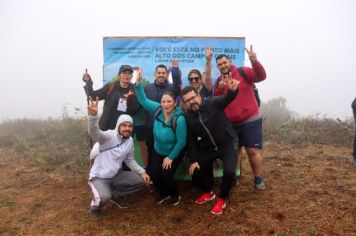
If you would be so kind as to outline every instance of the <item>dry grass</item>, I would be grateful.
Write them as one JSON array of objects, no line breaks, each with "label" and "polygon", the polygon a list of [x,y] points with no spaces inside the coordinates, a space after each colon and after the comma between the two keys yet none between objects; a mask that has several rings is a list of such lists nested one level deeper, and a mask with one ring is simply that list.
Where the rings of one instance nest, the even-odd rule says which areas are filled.
[{"label": "dry grass", "polygon": [[[146,192],[133,196],[130,200],[130,209],[119,209],[109,203],[104,210],[104,217],[96,221],[89,219],[89,206],[91,193],[87,183],[89,164],[87,159],[88,145],[85,120],[72,120],[70,121],[48,121],[58,125],[50,125],[43,121],[47,128],[40,129],[31,121],[15,132],[3,133],[4,128],[0,126],[1,134],[12,135],[17,138],[12,144],[0,144],[0,220],[0,234],[7,235],[181,235],[355,235],[356,229],[355,221],[356,213],[356,168],[350,164],[351,149],[346,143],[338,146],[319,144],[277,144],[276,139],[267,138],[263,151],[264,161],[263,167],[267,188],[263,191],[256,191],[252,186],[253,178],[248,162],[244,157],[243,164],[241,186],[233,189],[226,209],[223,215],[215,216],[209,213],[212,203],[197,205],[192,201],[199,193],[189,191],[190,182],[181,182],[183,200],[179,206],[158,205],[153,202],[154,194]],[[22,129],[23,137],[17,134]],[[25,129],[30,126],[31,132]],[[271,134],[274,138],[279,135]]]}]

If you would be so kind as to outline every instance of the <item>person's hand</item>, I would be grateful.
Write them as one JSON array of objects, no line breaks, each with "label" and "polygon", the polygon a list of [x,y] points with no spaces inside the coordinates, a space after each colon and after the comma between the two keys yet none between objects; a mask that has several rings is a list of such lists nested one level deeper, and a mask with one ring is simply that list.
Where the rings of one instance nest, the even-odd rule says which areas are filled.
[{"label": "person's hand", "polygon": [[179,63],[177,59],[173,59],[172,62],[172,68],[178,68],[179,67]]},{"label": "person's hand", "polygon": [[226,83],[224,79],[220,79],[220,81],[218,83],[218,88],[220,89],[224,89],[224,88],[226,85]]},{"label": "person's hand", "polygon": [[249,50],[246,48],[245,47],[246,52],[248,55],[251,62],[252,63],[256,62],[257,60],[257,56],[255,52],[254,53],[253,48],[251,44],[250,46],[250,50]]},{"label": "person's hand", "polygon": [[129,92],[125,94],[124,93],[124,98],[127,100],[129,100],[131,96],[132,98],[135,94],[134,91],[130,90],[129,91]]},{"label": "person's hand", "polygon": [[229,77],[232,77],[232,73],[230,71],[228,75],[224,74],[221,74],[220,77],[220,81],[218,83],[218,88],[220,89],[224,89],[227,84],[227,81]]},{"label": "person's hand", "polygon": [[150,176],[145,172],[141,174],[146,185],[148,185],[150,182]]},{"label": "person's hand", "polygon": [[230,91],[235,91],[237,89],[238,85],[240,82],[240,81],[233,79],[231,74],[230,72],[229,77],[226,81],[227,86]]},{"label": "person's hand", "polygon": [[137,71],[136,85],[137,84],[139,84],[142,79],[142,74],[143,70],[140,66]]},{"label": "person's hand", "polygon": [[195,162],[191,164],[189,168],[189,174],[192,176],[194,172],[194,171],[196,168],[200,169],[200,167],[198,163],[199,162]]},{"label": "person's hand", "polygon": [[87,72],[87,69],[85,69],[85,73],[83,75],[82,80],[86,83],[92,83],[91,77],[90,76]]},{"label": "person's hand", "polygon": [[163,170],[167,170],[171,168],[172,162],[172,160],[167,157],[165,157],[163,161],[163,162],[162,166]]},{"label": "person's hand", "polygon": [[206,60],[211,61],[213,56],[213,50],[210,48],[206,48],[205,50],[205,54]]},{"label": "person's hand", "polygon": [[94,102],[91,96],[89,96],[88,112],[88,114],[92,116],[96,116],[98,112],[98,98],[97,96],[95,101]]}]

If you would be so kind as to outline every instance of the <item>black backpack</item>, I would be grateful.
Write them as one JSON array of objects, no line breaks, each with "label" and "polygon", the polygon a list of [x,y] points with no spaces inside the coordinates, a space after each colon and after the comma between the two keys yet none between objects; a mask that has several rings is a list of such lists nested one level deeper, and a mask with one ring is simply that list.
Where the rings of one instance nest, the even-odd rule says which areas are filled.
[{"label": "black backpack", "polygon": [[[171,125],[166,126],[172,128],[173,132],[176,133],[177,121],[177,120],[179,116],[184,116],[184,114],[175,114],[172,121],[172,125],[170,126]],[[154,113],[154,120],[156,120],[156,119],[161,122],[163,123],[163,121],[159,119],[158,118],[159,115],[162,111],[162,107],[160,104],[159,108],[158,106]]]},{"label": "black backpack", "polygon": [[[253,89],[256,100],[258,104],[258,107],[260,107],[260,104],[261,102],[258,89],[254,83],[253,84]],[[239,67],[238,69],[238,73],[247,81],[250,83],[250,82],[247,78],[247,76],[245,72],[242,67]]]}]

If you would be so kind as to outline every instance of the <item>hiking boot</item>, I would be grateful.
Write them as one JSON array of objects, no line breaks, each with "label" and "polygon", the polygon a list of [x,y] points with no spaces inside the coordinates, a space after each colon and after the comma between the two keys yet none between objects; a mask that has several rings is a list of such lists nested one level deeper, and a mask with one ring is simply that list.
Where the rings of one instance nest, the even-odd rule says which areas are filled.
[{"label": "hiking boot", "polygon": [[156,203],[161,204],[165,201],[170,199],[172,197],[168,195],[163,196],[159,195],[158,195],[155,200]]},{"label": "hiking boot", "polygon": [[212,214],[219,215],[223,213],[223,209],[226,207],[226,203],[224,199],[220,198],[217,198],[216,202],[214,206],[211,211]]},{"label": "hiking boot", "polygon": [[91,218],[94,219],[99,219],[101,216],[101,211],[102,210],[98,209],[93,210],[95,209],[91,209],[90,214]]},{"label": "hiking boot", "polygon": [[207,192],[202,194],[200,197],[195,200],[195,203],[200,204],[202,204],[208,201],[210,201],[214,199],[215,199],[216,196],[215,195],[213,191],[209,192]]},{"label": "hiking boot", "polygon": [[255,187],[257,190],[261,190],[265,189],[265,185],[263,179],[263,177],[258,176],[256,177],[255,178]]},{"label": "hiking boot", "polygon": [[113,195],[111,199],[109,200],[112,202],[117,206],[118,206],[118,207],[123,209],[128,208],[128,206],[127,199],[125,197],[121,196]]},{"label": "hiking boot", "polygon": [[176,196],[171,196],[169,200],[169,203],[175,206],[179,204],[181,197],[180,195]]}]

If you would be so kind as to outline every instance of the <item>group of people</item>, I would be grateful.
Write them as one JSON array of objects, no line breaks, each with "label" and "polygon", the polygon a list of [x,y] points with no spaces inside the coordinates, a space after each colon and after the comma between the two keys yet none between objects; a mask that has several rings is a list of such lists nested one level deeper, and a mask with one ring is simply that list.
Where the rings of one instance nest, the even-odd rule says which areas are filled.
[{"label": "group of people", "polygon": [[[188,73],[189,86],[182,88],[181,72],[178,61],[173,60],[170,69],[163,65],[158,65],[155,70],[155,81],[145,86],[142,83],[142,68],[138,69],[135,84],[131,83],[133,68],[127,64],[121,66],[116,80],[109,83],[102,88],[94,91],[92,81],[88,73],[83,74],[84,88],[88,98],[89,134],[98,143],[94,162],[89,175],[89,184],[93,193],[91,205],[91,213],[93,217],[99,217],[103,206],[110,200],[123,208],[122,197],[141,190],[152,181],[157,195],[155,201],[160,204],[166,201],[173,205],[178,205],[181,198],[180,190],[174,175],[177,168],[186,155],[190,161],[189,173],[195,185],[201,190],[202,194],[196,198],[195,203],[200,204],[216,199],[211,214],[222,214],[231,189],[236,181],[236,167],[242,146],[246,150],[255,178],[255,189],[265,189],[265,184],[262,175],[262,158],[260,152],[262,145],[262,119],[254,93],[254,83],[262,81],[266,78],[265,70],[258,60],[252,46],[246,50],[253,68],[246,67],[238,68],[234,66],[228,56],[223,54],[216,56],[216,62],[220,75],[213,86],[212,79],[212,66],[213,52],[210,48],[206,48],[206,62],[204,74],[195,68]],[[145,140],[148,156],[145,168],[138,165],[134,158],[133,137],[134,132],[137,137],[143,137],[140,141]],[[214,192],[213,162],[219,158],[223,164],[223,174],[219,192]],[[146,111],[146,125],[136,124],[135,118],[142,110]],[[98,100],[105,100],[103,112],[99,119],[98,113]],[[168,82],[168,73],[172,74],[173,83]]]}]

